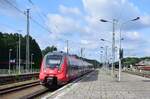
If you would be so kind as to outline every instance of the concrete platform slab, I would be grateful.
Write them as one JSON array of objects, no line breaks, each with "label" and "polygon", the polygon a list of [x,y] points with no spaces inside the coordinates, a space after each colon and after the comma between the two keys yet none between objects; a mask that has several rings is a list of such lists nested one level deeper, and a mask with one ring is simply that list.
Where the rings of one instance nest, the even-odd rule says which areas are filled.
[{"label": "concrete platform slab", "polygon": [[52,96],[46,97],[48,96],[43,97],[43,99],[150,99],[150,79],[148,78],[141,77],[136,75],[126,74],[128,73],[122,73],[122,78],[120,82],[118,82],[116,78],[114,78],[108,74],[103,70],[102,69],[98,69],[86,76],[81,80],[80,81],[75,83],[71,86],[56,94],[55,96],[51,97]]}]

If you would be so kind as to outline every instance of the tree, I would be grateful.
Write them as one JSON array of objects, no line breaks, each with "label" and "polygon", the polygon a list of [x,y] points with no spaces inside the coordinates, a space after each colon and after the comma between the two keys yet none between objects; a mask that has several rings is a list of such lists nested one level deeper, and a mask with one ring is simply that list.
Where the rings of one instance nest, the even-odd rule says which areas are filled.
[{"label": "tree", "polygon": [[127,66],[134,65],[140,61],[140,58],[134,57],[126,57],[128,58],[124,58],[123,61],[122,59],[123,65]]},{"label": "tree", "polygon": [[[10,33],[11,34],[5,33],[1,33],[0,31],[0,68],[8,68],[9,58],[8,59],[9,53],[9,49],[12,49],[11,55],[11,59],[16,60],[17,54],[16,55],[17,51],[17,47],[18,45],[19,35],[20,35],[21,43],[21,66],[25,66],[26,54],[26,35],[24,38],[23,36],[19,34],[17,33],[12,33],[14,34]],[[37,42],[31,37],[30,38],[30,55],[33,54],[34,54],[33,59],[33,60],[35,64],[34,63],[33,68],[39,68],[40,66],[40,65],[42,58],[42,53],[40,48]]]},{"label": "tree", "polygon": [[49,47],[51,46],[49,46],[47,47],[43,50],[42,51],[42,55],[44,56],[49,52],[57,51],[57,48],[54,46]]},{"label": "tree", "polygon": [[34,39],[30,38],[31,40],[30,44],[31,43],[30,45],[33,45],[31,46],[30,47],[31,51],[30,49],[30,55],[34,54],[33,55],[33,62],[36,64],[32,65],[36,68],[39,68],[42,60],[42,54],[41,50],[39,46]]}]

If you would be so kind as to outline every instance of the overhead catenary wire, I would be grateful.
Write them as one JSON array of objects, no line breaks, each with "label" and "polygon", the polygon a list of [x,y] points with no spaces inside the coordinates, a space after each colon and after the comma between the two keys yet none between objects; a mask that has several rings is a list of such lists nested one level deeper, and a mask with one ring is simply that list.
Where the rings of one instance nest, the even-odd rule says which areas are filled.
[{"label": "overhead catenary wire", "polygon": [[[31,0],[28,0],[28,1],[31,5],[35,6],[36,9],[40,18],[43,20],[47,19],[47,15],[43,12],[45,11],[40,10],[40,12],[37,7],[41,8]],[[53,23],[55,25],[55,29],[59,30],[59,28],[57,24]]]},{"label": "overhead catenary wire", "polygon": [[[33,6],[34,6],[37,11],[40,18],[44,21],[47,19],[47,16],[44,12],[40,10],[40,12],[38,8],[41,8],[31,0],[28,0],[29,3]],[[56,29],[58,29],[58,26],[55,24]],[[45,27],[44,26],[44,28],[45,28]]]},{"label": "overhead catenary wire", "polygon": [[[30,0],[28,0],[30,4],[33,4],[31,5],[35,6],[35,8],[37,11],[40,18],[44,21],[48,18],[47,17],[45,13],[44,12],[40,12],[37,8],[38,7],[34,4],[36,3],[34,3]],[[42,25],[39,23],[34,19],[32,18],[34,17],[31,17],[32,21],[33,21],[40,26],[46,29],[47,31],[47,28]],[[52,32],[48,29],[48,33],[49,31],[50,33]]]},{"label": "overhead catenary wire", "polygon": [[[4,23],[0,23],[0,25],[4,27],[4,28],[8,28],[12,31],[17,32],[17,31],[14,27],[10,26],[10,23],[9,25]],[[4,32],[6,32],[5,30]]]},{"label": "overhead catenary wire", "polygon": [[40,18],[45,21],[46,18],[47,20],[47,15],[42,11],[40,10],[39,12],[39,8],[38,10],[39,6],[35,4],[32,0],[28,0],[29,3],[33,6],[34,6],[37,11]]},{"label": "overhead catenary wire", "polygon": [[[46,31],[50,33],[53,33],[51,31],[41,24],[36,20],[32,17],[30,15],[30,18],[33,22]],[[26,13],[23,13],[25,12],[21,10],[9,1],[7,0],[4,1],[13,7],[20,13],[26,16]]]},{"label": "overhead catenary wire", "polygon": [[[37,13],[42,20],[43,20],[47,19],[47,15],[43,12],[45,11],[42,11],[40,7],[38,6],[40,5],[38,5],[31,0],[28,0],[28,1],[31,5],[35,7],[35,9],[37,12]],[[70,42],[76,44],[80,44],[80,42],[75,42],[71,40],[65,39],[61,39],[61,41],[66,42],[67,40],[67,45],[68,46],[69,41]],[[59,28],[56,24],[52,23],[55,25],[55,29],[58,30],[59,30]],[[69,53],[69,49],[67,46],[67,52],[68,53]],[[39,7],[40,9],[41,10],[38,9]]]}]

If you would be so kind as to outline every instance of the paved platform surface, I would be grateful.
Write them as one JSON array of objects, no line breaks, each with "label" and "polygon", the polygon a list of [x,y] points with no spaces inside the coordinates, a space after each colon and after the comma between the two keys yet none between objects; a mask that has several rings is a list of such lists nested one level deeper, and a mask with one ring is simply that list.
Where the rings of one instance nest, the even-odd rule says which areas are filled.
[{"label": "paved platform surface", "polygon": [[108,73],[104,72],[104,70],[95,70],[95,72],[93,72],[85,77],[81,81],[77,82],[70,87],[65,89],[65,90],[50,98],[47,99],[52,99],[89,99],[150,99],[150,79],[138,76],[125,73],[122,73],[122,77],[121,82],[117,82],[117,79],[110,76]]}]

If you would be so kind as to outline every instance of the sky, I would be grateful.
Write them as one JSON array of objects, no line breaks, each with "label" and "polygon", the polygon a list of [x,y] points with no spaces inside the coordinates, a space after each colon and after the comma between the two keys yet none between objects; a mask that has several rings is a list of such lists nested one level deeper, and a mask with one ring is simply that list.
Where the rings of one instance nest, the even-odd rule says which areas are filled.
[{"label": "sky", "polygon": [[[59,51],[66,51],[66,43],[68,39],[69,43],[69,53],[74,54],[80,55],[80,49],[83,48],[83,56],[87,58],[100,60],[101,49],[104,56],[104,51],[106,46],[108,46],[108,55],[111,59],[112,25],[112,21],[113,19],[117,20],[115,24],[115,45],[118,49],[119,45],[119,35],[120,29],[123,38],[122,45],[124,49],[124,57],[132,56],[137,57],[150,56],[150,41],[149,37],[150,27],[150,0],[0,0],[0,32],[6,32],[11,33],[18,32],[18,30],[22,30],[20,33],[25,36],[26,32],[26,18],[25,14],[26,9],[30,9],[30,15],[32,18],[30,21],[30,34],[38,43],[41,49],[44,49],[45,47],[55,45]],[[140,19],[136,21],[130,21],[136,18],[140,16]],[[110,22],[100,22],[100,19],[104,19]],[[110,42],[101,41],[102,38]],[[118,51],[116,48],[116,58]],[[32,19],[36,20],[36,24]],[[103,49],[101,48],[103,45]]]}]

